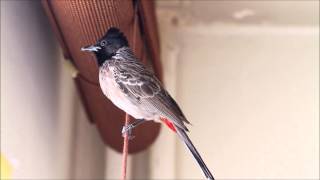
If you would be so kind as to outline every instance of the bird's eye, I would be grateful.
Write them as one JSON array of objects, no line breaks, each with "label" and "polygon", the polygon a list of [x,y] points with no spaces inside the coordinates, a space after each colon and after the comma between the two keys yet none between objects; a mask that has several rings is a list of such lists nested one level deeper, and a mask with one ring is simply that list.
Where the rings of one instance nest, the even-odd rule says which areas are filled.
[{"label": "bird's eye", "polygon": [[104,40],[100,42],[101,47],[102,46],[104,46],[108,43]]}]

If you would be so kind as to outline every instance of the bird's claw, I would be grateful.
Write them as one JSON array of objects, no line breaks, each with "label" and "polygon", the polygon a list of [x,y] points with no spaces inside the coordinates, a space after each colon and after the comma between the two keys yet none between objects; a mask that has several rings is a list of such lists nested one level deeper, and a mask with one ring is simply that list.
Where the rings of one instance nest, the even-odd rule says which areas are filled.
[{"label": "bird's claw", "polygon": [[129,125],[123,126],[122,131],[122,135],[124,138],[127,133],[129,140],[133,139],[135,136],[132,136],[132,129],[133,127],[130,123]]}]

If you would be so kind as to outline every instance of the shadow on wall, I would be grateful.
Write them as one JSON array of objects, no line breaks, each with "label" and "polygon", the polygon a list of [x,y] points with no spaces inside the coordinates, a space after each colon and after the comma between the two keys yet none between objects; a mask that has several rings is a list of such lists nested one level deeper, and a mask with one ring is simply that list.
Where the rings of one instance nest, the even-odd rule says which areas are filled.
[{"label": "shadow on wall", "polygon": [[65,179],[81,177],[91,179],[104,177],[104,147],[94,127],[89,125],[80,103],[70,75],[62,66],[63,59],[57,43],[52,32],[47,18],[42,8],[40,1],[1,1],[1,109],[1,152],[8,160],[12,167],[12,179],[35,179],[60,178]]}]

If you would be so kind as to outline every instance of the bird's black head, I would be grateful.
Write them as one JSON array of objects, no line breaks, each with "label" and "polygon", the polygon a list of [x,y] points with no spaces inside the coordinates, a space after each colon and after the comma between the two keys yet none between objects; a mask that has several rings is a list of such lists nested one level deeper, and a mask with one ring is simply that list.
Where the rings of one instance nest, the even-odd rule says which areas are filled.
[{"label": "bird's black head", "polygon": [[97,58],[99,66],[101,66],[105,61],[109,59],[116,54],[117,50],[123,47],[128,46],[128,42],[127,39],[124,35],[118,28],[112,27],[111,27],[101,39],[97,41],[97,43],[93,45],[87,46],[80,49],[84,51],[94,52]]}]

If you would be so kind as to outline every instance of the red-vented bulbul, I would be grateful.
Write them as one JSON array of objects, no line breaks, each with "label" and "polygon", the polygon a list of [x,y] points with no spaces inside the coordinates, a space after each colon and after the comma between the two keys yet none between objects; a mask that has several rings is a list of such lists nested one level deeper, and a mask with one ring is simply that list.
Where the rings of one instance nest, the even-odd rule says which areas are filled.
[{"label": "red-vented bulbul", "polygon": [[129,47],[127,39],[119,29],[112,27],[107,32],[96,44],[81,48],[82,51],[94,52],[99,66],[99,80],[100,86],[105,96],[106,96],[118,107],[133,117],[138,120],[123,128],[122,133],[129,131],[133,128],[147,120],[162,121],[172,130],[178,134],[188,148],[195,159],[198,163],[207,179],[214,179],[210,171],[189,138],[186,133],[188,130],[185,124],[190,124],[175,101],[164,88],[160,82],[151,71],[148,70],[135,56]]}]

